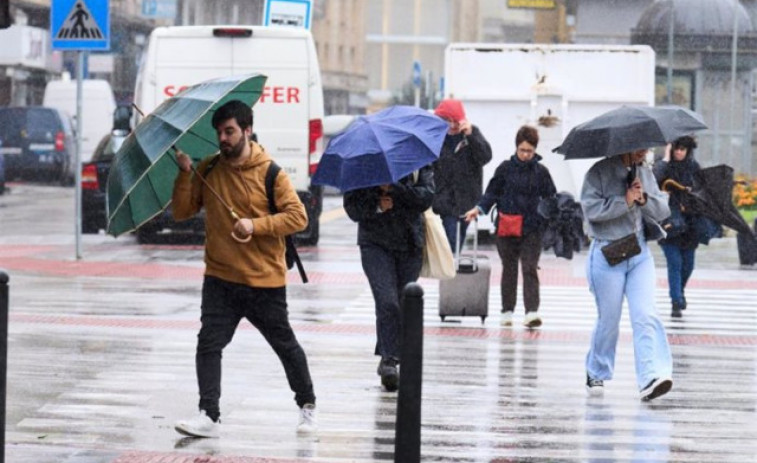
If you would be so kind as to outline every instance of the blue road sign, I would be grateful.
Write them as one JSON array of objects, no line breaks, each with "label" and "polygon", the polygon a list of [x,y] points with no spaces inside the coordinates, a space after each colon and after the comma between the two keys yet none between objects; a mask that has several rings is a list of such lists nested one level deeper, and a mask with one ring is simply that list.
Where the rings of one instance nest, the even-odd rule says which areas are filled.
[{"label": "blue road sign", "polygon": [[421,65],[419,61],[414,61],[413,64],[413,71],[412,76],[413,84],[414,86],[419,88],[421,85]]},{"label": "blue road sign", "polygon": [[58,50],[110,50],[110,25],[109,0],[52,0],[50,25],[51,23],[52,48]]}]

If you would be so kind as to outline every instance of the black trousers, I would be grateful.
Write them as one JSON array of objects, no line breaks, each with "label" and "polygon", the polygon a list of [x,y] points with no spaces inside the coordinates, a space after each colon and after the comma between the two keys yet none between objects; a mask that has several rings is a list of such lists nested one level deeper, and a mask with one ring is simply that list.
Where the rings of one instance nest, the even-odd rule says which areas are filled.
[{"label": "black trousers", "polygon": [[502,312],[514,311],[516,303],[518,276],[518,263],[520,262],[523,279],[523,299],[526,313],[538,311],[540,303],[540,284],[538,276],[538,264],[542,249],[542,232],[532,232],[520,238],[496,237],[496,244],[502,263],[501,291],[502,305]]},{"label": "black trousers", "polygon": [[228,282],[214,277],[205,276],[202,293],[202,326],[198,336],[196,356],[196,366],[200,397],[199,406],[211,418],[215,420],[220,416],[219,401],[221,394],[221,367],[222,351],[230,342],[241,319],[246,318],[264,337],[281,361],[291,390],[295,393],[295,401],[300,408],[307,403],[315,404],[315,397],[306,357],[289,323],[286,299],[286,287],[274,288],[256,288],[240,284]]},{"label": "black trousers", "polygon": [[375,305],[377,343],[374,353],[384,358],[400,358],[401,310],[401,298],[404,287],[410,282],[414,282],[418,279],[422,265],[422,249],[415,249],[408,251],[392,251],[376,245],[360,245],[362,267],[367,277],[371,288]]}]

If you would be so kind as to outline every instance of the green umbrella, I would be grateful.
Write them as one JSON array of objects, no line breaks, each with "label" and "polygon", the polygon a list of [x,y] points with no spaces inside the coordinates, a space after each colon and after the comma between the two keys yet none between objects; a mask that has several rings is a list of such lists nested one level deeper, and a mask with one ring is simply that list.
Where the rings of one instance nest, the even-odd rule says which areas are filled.
[{"label": "green umbrella", "polygon": [[217,137],[211,122],[214,111],[228,101],[236,99],[246,102],[253,106],[260,96],[267,77],[260,74],[239,76],[232,76],[208,81],[189,87],[175,96],[165,101],[142,121],[126,139],[116,155],[108,177],[106,202],[108,220],[107,233],[116,236],[134,230],[162,212],[171,201],[174,181],[179,170],[173,151],[177,148],[191,156],[195,162],[218,151]]}]

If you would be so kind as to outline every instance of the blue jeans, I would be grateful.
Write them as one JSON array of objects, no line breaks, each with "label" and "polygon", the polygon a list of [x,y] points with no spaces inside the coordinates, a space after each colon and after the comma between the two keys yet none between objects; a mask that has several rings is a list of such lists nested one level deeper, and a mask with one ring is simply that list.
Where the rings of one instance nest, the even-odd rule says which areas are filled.
[{"label": "blue jeans", "polygon": [[455,245],[457,230],[457,224],[460,223],[460,236],[459,240],[460,248],[462,248],[462,244],[464,243],[467,230],[469,224],[465,220],[453,215],[441,215],[440,217],[449,243],[454,255],[456,250]]},{"label": "blue jeans", "polygon": [[695,248],[689,249],[685,249],[675,245],[666,243],[660,245],[666,258],[667,264],[667,275],[671,302],[681,304],[684,302],[684,291],[687,283],[693,271],[695,263]]},{"label": "blue jeans", "polygon": [[647,244],[643,239],[639,241],[642,253],[614,266],[610,266],[601,251],[601,247],[609,242],[595,239],[591,244],[587,264],[587,277],[590,289],[595,297],[598,315],[592,335],[590,348],[586,358],[586,370],[591,379],[608,380],[613,378],[616,348],[618,339],[623,299],[627,299],[632,330],[637,384],[640,390],[654,379],[664,377],[670,378],[672,374],[672,357],[665,330],[656,312],[654,294],[656,276],[654,262]]},{"label": "blue jeans", "polygon": [[196,356],[196,368],[200,395],[199,408],[214,420],[220,415],[219,404],[221,393],[221,365],[222,351],[230,342],[241,319],[246,318],[263,336],[276,353],[282,364],[291,390],[295,393],[295,400],[299,407],[309,403],[315,404],[315,397],[306,357],[289,323],[286,299],[286,287],[274,288],[255,288],[240,284],[229,282],[210,276],[205,276],[202,292],[202,304],[201,327],[198,337]]},{"label": "blue jeans", "polygon": [[392,251],[376,245],[360,245],[362,266],[369,282],[375,303],[376,327],[377,341],[375,353],[383,358],[400,358],[401,302],[402,291],[407,284],[418,279],[422,263],[422,249],[417,249],[410,252]]}]

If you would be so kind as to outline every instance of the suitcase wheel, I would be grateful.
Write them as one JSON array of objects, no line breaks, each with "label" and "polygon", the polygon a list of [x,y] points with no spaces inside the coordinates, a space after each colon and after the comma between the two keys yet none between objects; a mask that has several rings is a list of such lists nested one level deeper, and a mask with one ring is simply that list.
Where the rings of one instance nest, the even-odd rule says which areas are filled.
[{"label": "suitcase wheel", "polygon": [[486,316],[481,316],[481,319],[482,325],[486,323],[485,322]]},{"label": "suitcase wheel", "polygon": [[443,322],[445,321],[445,317],[444,315],[440,315],[441,321]]}]

